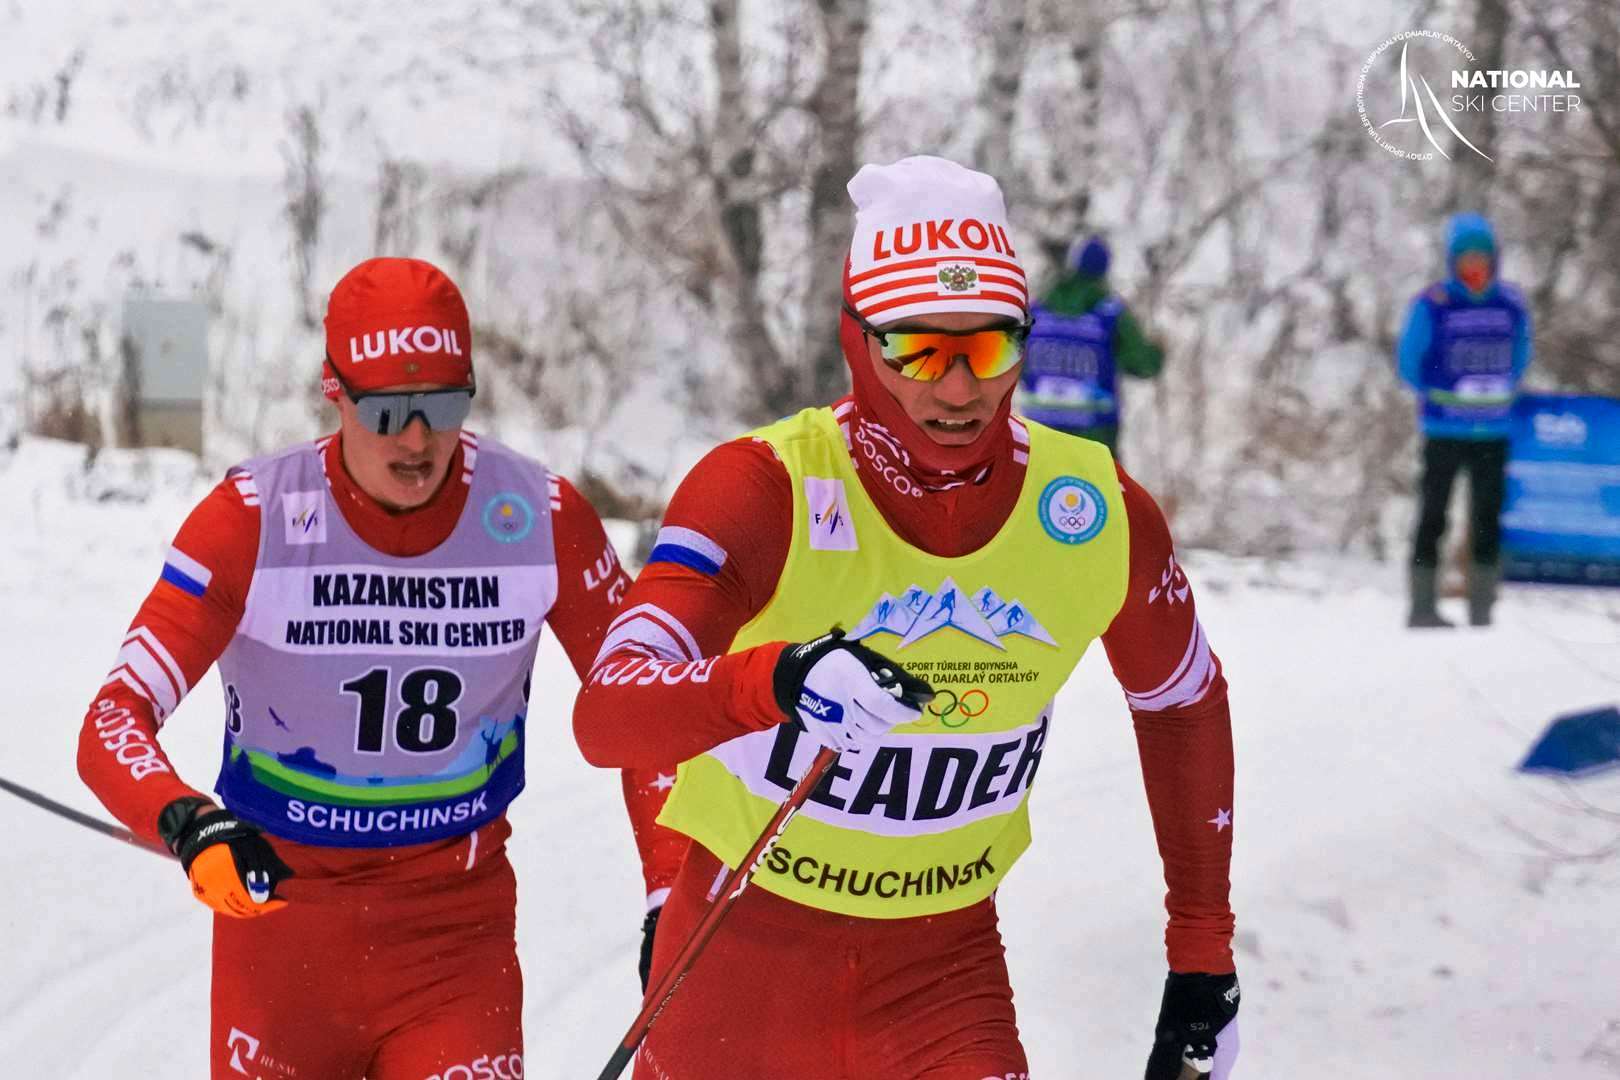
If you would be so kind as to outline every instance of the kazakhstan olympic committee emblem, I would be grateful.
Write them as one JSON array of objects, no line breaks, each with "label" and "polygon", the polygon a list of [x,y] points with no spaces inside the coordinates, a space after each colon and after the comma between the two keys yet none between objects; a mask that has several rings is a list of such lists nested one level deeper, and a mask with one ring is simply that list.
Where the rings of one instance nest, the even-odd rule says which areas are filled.
[{"label": "kazakhstan olympic committee emblem", "polygon": [[1101,532],[1107,522],[1107,505],[1102,493],[1088,481],[1072,476],[1064,476],[1053,480],[1044,489],[1039,499],[1038,510],[1040,521],[1049,536],[1063,544],[1078,545],[1090,541]]},{"label": "kazakhstan olympic committee emblem", "polygon": [[482,523],[487,533],[495,540],[502,543],[516,543],[528,537],[534,528],[535,514],[533,508],[523,496],[513,492],[500,492],[487,502],[482,513]]}]

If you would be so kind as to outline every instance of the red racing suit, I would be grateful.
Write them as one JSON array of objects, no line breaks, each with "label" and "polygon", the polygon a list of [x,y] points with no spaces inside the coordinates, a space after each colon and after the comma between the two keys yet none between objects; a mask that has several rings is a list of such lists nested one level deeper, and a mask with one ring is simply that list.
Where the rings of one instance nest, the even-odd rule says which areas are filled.
[{"label": "red racing suit", "polygon": [[[504,816],[463,837],[391,849],[317,847],[270,836],[274,849],[296,874],[278,889],[288,908],[255,920],[215,917],[211,1063],[215,1077],[251,1075],[415,1080],[484,1057],[492,1075],[521,1075],[521,982],[514,943],[515,881],[503,847],[510,829]],[[118,659],[86,717],[79,740],[79,773],[108,809],[137,835],[156,842],[158,814],[174,798],[202,794],[179,778],[157,739],[162,722],[223,652],[241,623],[258,553],[261,509],[251,485],[229,475],[196,506],[176,535],[170,557],[208,578],[203,595],[160,577],[132,621]],[[579,675],[585,674],[629,582],[594,510],[566,480],[558,480],[551,506],[558,577],[557,599],[546,618]],[[410,557],[428,552],[448,538],[465,508],[470,478],[459,444],[442,488],[426,506],[403,513],[389,513],[358,489],[342,465],[341,439],[334,436],[324,449],[326,480],[345,520],[366,544],[387,555]],[[651,903],[662,903],[687,845],[685,839],[655,824],[672,768],[625,769],[623,787]],[[111,736],[94,720],[121,709],[133,719]]]},{"label": "red racing suit", "polygon": [[[933,961],[918,968],[915,955],[929,920],[885,920],[870,934],[850,920],[750,889],[737,901],[735,934],[723,927],[645,1042],[636,1077],[681,1080],[716,1075],[718,1037],[725,1032],[727,1075],[766,1075],[819,1080],[868,1075],[875,1063],[914,1070],[880,1074],[958,1080],[1018,1074],[1027,1069],[1017,1037],[991,900],[939,918]],[[793,514],[789,475],[768,444],[746,438],[717,447],[688,474],[670,504],[660,535],[685,554],[661,559],[657,548],[632,589],[576,704],[575,732],[587,759],[598,765],[628,767],[689,758],[734,737],[783,722],[771,678],[784,642],[726,654],[736,633],[768,604],[789,554]],[[1166,947],[1172,971],[1231,973],[1234,919],[1228,902],[1234,760],[1225,679],[1198,620],[1192,590],[1175,556],[1166,520],[1151,496],[1120,469],[1131,546],[1127,599],[1101,639],[1133,716],[1145,786],[1168,887]],[[898,537],[934,555],[953,557],[977,550],[1001,529],[1019,496],[1025,467],[1016,443],[972,479],[930,488],[908,471],[894,439],[881,428],[848,440],[861,484]],[[695,844],[667,910],[657,945],[654,975],[671,960],[705,903],[717,860]],[[603,669],[638,656],[706,663],[707,680],[604,680]],[[829,1060],[824,1039],[804,1035],[805,1019],[839,1008],[872,1015],[835,1033],[846,1042]],[[828,999],[826,938],[840,925],[850,952],[847,994]],[[923,1003],[907,1046],[891,1046],[894,1028],[880,1020],[894,993]],[[972,972],[947,955],[961,936],[984,943]],[[750,928],[765,923],[794,927],[767,950]],[[841,421],[859,428],[867,424],[850,398],[835,407]],[[777,1005],[761,1023],[755,1003],[767,997]]]}]

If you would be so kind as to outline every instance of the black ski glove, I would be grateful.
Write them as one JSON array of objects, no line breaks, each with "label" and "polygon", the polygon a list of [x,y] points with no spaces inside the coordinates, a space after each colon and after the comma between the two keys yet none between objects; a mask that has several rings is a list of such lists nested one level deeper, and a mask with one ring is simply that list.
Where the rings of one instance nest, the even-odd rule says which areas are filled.
[{"label": "black ski glove", "polygon": [[1202,1060],[1214,1058],[1217,1034],[1237,1015],[1240,995],[1236,974],[1171,973],[1167,977],[1159,1016],[1155,1029],[1155,1043],[1146,1065],[1145,1080],[1179,1080],[1184,1057]]},{"label": "black ski glove", "polygon": [[236,917],[253,917],[284,908],[286,901],[274,895],[280,882],[293,875],[258,828],[202,798],[188,796],[170,802],[159,815],[158,832],[171,852],[177,856],[192,885],[193,894],[218,913]]},{"label": "black ski glove", "polygon": [[641,945],[639,964],[639,973],[643,994],[647,992],[653,955],[655,935],[661,911],[661,906],[650,910],[645,917],[642,929],[643,938]]}]

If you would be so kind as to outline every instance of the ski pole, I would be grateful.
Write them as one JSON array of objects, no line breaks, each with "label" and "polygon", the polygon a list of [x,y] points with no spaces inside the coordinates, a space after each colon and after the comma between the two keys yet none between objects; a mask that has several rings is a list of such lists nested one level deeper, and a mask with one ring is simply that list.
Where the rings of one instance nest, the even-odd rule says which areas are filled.
[{"label": "ski pole", "polygon": [[76,810],[28,788],[0,777],[0,788],[40,808],[87,828],[144,850],[169,858],[171,854],[164,848],[143,839],[124,828]]},{"label": "ski pole", "polygon": [[712,892],[715,897],[672,964],[645,1000],[642,1008],[597,1080],[616,1080],[634,1057],[640,1044],[718,928],[725,915],[746,887],[797,812],[838,757],[838,752],[830,748],[822,748],[793,790],[777,810],[736,869],[730,870]]}]

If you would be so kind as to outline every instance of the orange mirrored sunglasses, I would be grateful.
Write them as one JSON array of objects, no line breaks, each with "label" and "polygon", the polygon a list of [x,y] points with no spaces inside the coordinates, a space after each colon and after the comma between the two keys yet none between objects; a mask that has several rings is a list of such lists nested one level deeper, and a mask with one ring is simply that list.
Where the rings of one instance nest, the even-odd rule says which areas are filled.
[{"label": "orange mirrored sunglasses", "polygon": [[904,377],[923,382],[935,381],[944,378],[958,357],[964,359],[975,378],[989,379],[1010,371],[1022,361],[1033,321],[984,329],[957,331],[930,329],[924,330],[880,329],[861,317],[846,300],[843,308],[863,331],[877,341],[882,359],[889,368]]}]

